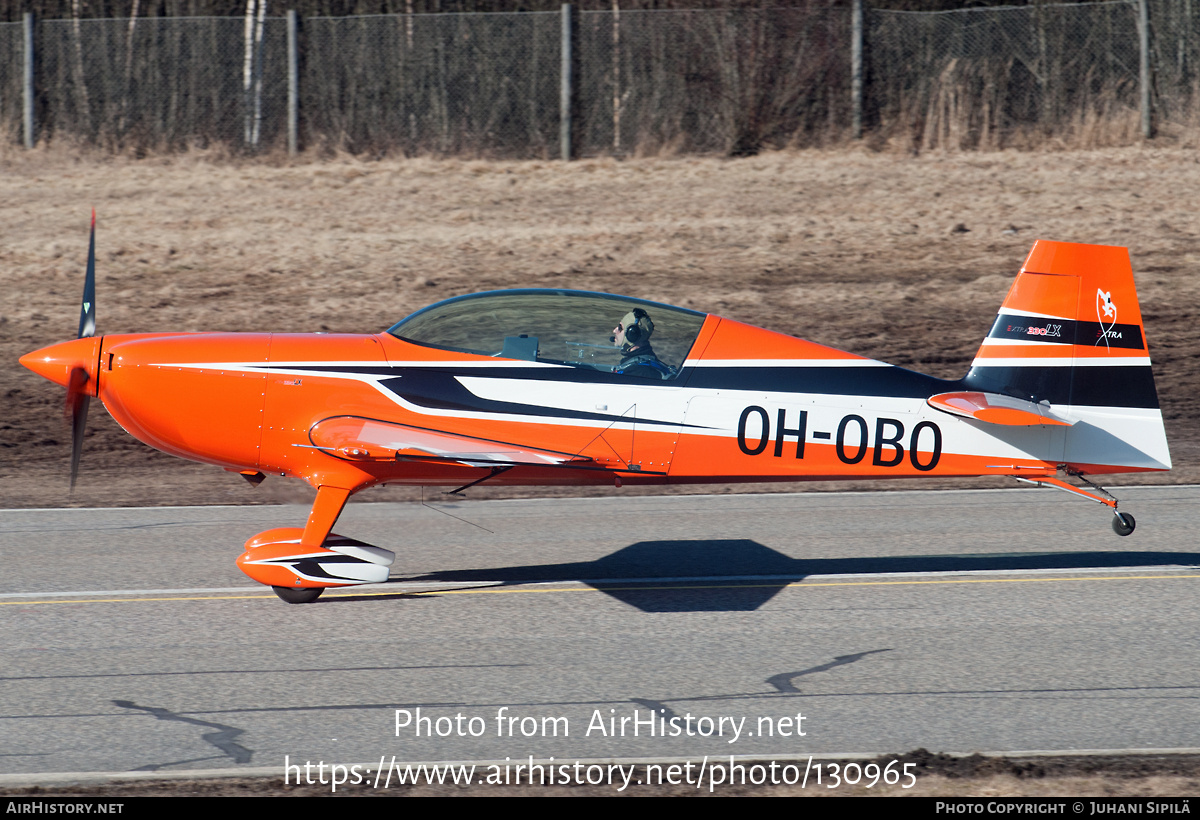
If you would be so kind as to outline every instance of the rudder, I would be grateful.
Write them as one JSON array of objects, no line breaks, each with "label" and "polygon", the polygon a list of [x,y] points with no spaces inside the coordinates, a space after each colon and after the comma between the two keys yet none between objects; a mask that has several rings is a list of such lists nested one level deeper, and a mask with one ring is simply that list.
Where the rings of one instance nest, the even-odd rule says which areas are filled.
[{"label": "rudder", "polygon": [[1088,473],[1170,469],[1170,459],[1127,248],[1038,240],[1003,302],[994,325],[980,348],[963,383],[969,389],[999,393],[1050,405],[1056,414],[1073,422],[1063,441],[1062,461],[1073,469]]}]

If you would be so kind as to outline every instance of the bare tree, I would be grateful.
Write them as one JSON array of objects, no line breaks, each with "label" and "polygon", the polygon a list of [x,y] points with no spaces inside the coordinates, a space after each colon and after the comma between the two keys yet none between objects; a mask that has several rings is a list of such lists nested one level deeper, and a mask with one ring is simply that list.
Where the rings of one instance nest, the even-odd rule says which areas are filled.
[{"label": "bare tree", "polygon": [[256,148],[259,142],[262,113],[261,103],[262,87],[262,42],[267,0],[247,0],[245,15],[244,38],[243,86],[245,105],[244,140],[247,145]]},{"label": "bare tree", "polygon": [[72,27],[73,37],[73,67],[75,91],[80,121],[85,133],[90,136],[92,131],[91,126],[90,103],[85,78],[83,59],[80,19],[81,13],[80,0],[71,0]]},{"label": "bare tree", "polygon": [[134,41],[140,0],[132,0],[127,36],[124,69],[124,89],[117,129],[119,135],[124,134],[127,126],[129,110],[132,102],[132,79],[134,59]]}]

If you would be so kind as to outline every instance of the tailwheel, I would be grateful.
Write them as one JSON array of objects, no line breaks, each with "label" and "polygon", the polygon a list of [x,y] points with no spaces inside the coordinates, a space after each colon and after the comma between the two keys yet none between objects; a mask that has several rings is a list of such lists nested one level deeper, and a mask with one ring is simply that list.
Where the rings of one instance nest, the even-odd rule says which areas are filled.
[{"label": "tailwheel", "polygon": [[277,586],[273,586],[272,589],[279,598],[290,604],[302,604],[315,602],[323,592],[324,588],[320,587],[310,588],[297,588]]},{"label": "tailwheel", "polygon": [[1136,526],[1136,522],[1133,516],[1127,513],[1114,512],[1114,517],[1112,521],[1112,528],[1117,535],[1122,536],[1128,536],[1133,532]]}]

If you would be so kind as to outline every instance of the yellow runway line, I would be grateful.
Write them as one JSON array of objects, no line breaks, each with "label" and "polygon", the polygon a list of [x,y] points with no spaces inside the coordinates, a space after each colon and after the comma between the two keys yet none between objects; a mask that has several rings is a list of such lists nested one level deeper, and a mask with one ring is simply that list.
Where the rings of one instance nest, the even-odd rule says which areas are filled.
[{"label": "yellow runway line", "polygon": [[[1182,575],[1148,575],[1048,578],[1017,578],[853,581],[766,583],[690,584],[683,582],[669,585],[595,586],[535,588],[448,589],[444,590],[348,592],[329,595],[326,600],[351,597],[373,597],[469,595],[534,594],[586,592],[703,590],[767,588],[815,588],[893,586],[1082,582],[1197,579],[1199,574]],[[149,602],[274,599],[274,594],[259,594],[196,596],[59,599],[47,600],[1,601],[0,606],[28,605],[134,603]]]}]

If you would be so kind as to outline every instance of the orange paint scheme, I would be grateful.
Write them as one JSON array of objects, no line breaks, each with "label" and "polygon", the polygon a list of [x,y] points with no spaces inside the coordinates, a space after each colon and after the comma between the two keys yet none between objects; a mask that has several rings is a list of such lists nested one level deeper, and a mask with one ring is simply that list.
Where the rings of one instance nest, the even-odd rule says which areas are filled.
[{"label": "orange paint scheme", "polygon": [[[1054,476],[1169,469],[1170,461],[1126,250],[1040,241],[1031,252],[966,377],[956,382],[937,379],[736,321],[629,298],[567,291],[504,291],[439,302],[380,334],[180,333],[112,335],[68,341],[22,357],[22,364],[78,394],[98,396],[126,431],[161,451],[243,473],[302,478],[319,491],[305,527],[267,531],[248,542],[238,566],[291,601],[311,600],[321,588],[385,579],[390,553],[330,533],[348,497],[365,487],[385,483],[461,487],[481,482],[517,485],[645,484],[1003,475],[1049,483],[1112,504]],[[614,320],[629,322],[620,350],[607,339]]]},{"label": "orange paint scheme", "polygon": [[1015,426],[1032,426],[1036,425],[1069,426],[1067,422],[1052,417],[1042,408],[1037,405],[1008,397],[992,395],[979,392],[960,392],[936,395],[928,399],[928,403],[935,408],[963,417],[996,424]]},{"label": "orange paint scheme", "polygon": [[20,359],[22,365],[49,380],[65,387],[70,386],[72,370],[81,369],[86,375],[86,385],[82,387],[82,392],[93,397],[97,395],[96,378],[98,372],[101,340],[92,336],[63,343],[28,354]]},{"label": "orange paint scheme", "polygon": [[227,467],[244,469],[256,466],[259,460],[265,375],[239,372],[223,367],[194,367],[196,363],[242,361],[266,362],[271,334],[213,334],[173,334],[101,337],[99,395],[115,420],[130,434],[159,450],[181,457]]},{"label": "orange paint scheme", "polygon": [[782,359],[805,360],[854,360],[865,361],[864,357],[794,337],[723,318],[710,317],[693,351],[695,358],[709,360],[767,360]]}]

